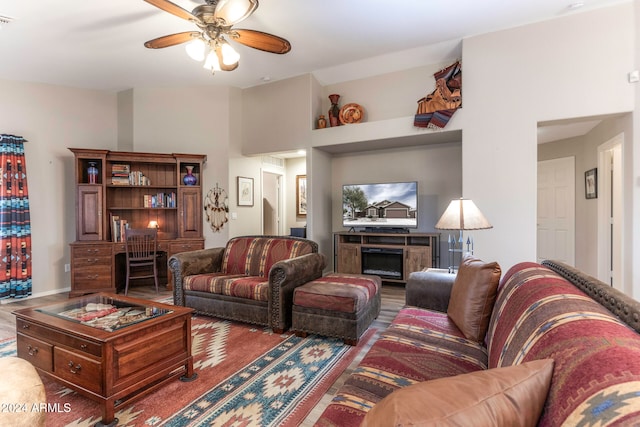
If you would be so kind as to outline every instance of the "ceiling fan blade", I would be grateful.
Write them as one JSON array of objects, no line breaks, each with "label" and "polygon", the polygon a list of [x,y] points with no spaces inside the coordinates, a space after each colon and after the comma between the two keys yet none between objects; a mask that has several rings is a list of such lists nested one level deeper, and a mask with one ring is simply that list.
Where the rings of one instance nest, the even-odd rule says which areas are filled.
[{"label": "ceiling fan blade", "polygon": [[286,39],[270,34],[254,30],[242,29],[234,29],[230,35],[236,41],[244,45],[260,50],[272,53],[281,54],[285,54],[291,50],[291,45]]},{"label": "ceiling fan blade", "polygon": [[215,9],[215,17],[224,20],[225,26],[231,26],[249,17],[258,7],[258,0],[218,0]]},{"label": "ceiling fan blade", "polygon": [[201,33],[196,31],[188,31],[190,32],[185,32],[168,35],[164,36],[145,42],[144,45],[145,47],[153,49],[163,48],[187,42],[192,40],[201,36]]},{"label": "ceiling fan blade", "polygon": [[146,2],[160,9],[176,16],[180,18],[202,24],[201,20],[190,12],[175,4],[167,0],[143,0]]}]

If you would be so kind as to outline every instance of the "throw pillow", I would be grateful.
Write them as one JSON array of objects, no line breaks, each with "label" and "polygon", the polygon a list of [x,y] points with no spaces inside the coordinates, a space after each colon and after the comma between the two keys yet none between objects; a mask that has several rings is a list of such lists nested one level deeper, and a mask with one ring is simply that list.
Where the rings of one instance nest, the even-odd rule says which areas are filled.
[{"label": "throw pillow", "polygon": [[467,256],[462,261],[452,288],[447,313],[449,317],[461,331],[467,339],[479,342],[484,341],[497,293],[497,289],[501,274],[501,268],[497,262],[486,263],[471,256]]},{"label": "throw pillow", "polygon": [[366,415],[361,426],[371,427],[384,426],[444,425],[486,427],[501,426],[535,426],[542,412],[551,381],[554,361],[550,359],[543,359],[512,366],[479,371],[424,382],[398,389],[377,403]]}]

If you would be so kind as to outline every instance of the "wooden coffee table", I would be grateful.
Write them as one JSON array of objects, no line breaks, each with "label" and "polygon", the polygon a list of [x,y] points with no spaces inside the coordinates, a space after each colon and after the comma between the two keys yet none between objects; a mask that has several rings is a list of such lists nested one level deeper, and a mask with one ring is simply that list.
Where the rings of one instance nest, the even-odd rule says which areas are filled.
[{"label": "wooden coffee table", "polygon": [[106,293],[100,293],[72,299],[59,303],[16,310],[17,350],[18,356],[31,362],[39,371],[90,399],[97,401],[102,405],[102,420],[95,426],[115,426],[118,420],[114,417],[116,408],[140,398],[156,388],[177,377],[189,382],[197,377],[193,370],[193,361],[191,353],[191,319],[192,309]]}]

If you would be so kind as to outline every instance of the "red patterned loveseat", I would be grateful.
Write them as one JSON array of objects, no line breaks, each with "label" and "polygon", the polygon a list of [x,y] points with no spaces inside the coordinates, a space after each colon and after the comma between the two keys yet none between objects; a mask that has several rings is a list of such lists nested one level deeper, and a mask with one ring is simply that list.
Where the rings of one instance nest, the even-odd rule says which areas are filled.
[{"label": "red patterned loveseat", "polygon": [[[640,304],[609,286],[567,265],[546,260],[542,265],[528,262],[515,265],[501,279],[494,298],[484,299],[492,305],[490,320],[479,343],[466,337],[446,313],[428,309],[431,291],[439,296],[453,287],[454,279],[422,277],[407,284],[407,306],[401,310],[390,326],[364,357],[317,421],[316,426],[431,425],[464,425],[619,426],[640,425]],[[500,376],[504,384],[526,368],[523,383],[507,391],[495,392],[491,375]],[[504,417],[510,405],[514,418]],[[539,402],[537,408],[526,407],[533,401]],[[427,308],[418,308],[419,301]],[[463,408],[471,400],[473,404]]]},{"label": "red patterned loveseat", "polygon": [[278,236],[243,236],[230,239],[225,247],[207,249],[176,254],[169,259],[169,265],[173,278],[174,304],[193,308],[199,313],[232,320],[268,326],[277,332],[281,332],[291,326],[291,314],[294,288],[321,276],[326,263],[325,257],[318,253],[318,245],[313,241],[301,238]]}]

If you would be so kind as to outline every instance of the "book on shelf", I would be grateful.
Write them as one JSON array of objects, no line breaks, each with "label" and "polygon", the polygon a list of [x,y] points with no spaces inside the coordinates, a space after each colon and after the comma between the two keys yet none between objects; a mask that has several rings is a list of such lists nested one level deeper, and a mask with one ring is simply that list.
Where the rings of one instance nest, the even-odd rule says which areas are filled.
[{"label": "book on shelf", "polygon": [[130,185],[148,186],[151,185],[151,180],[140,171],[131,171],[128,176]]},{"label": "book on shelf", "polygon": [[123,177],[119,176],[112,176],[111,181],[113,186],[114,185],[129,185],[129,179],[128,175]]},{"label": "book on shelf", "polygon": [[123,242],[125,235],[125,229],[129,228],[129,225],[126,219],[122,219],[117,215],[110,214],[111,234],[112,242]]},{"label": "book on shelf", "polygon": [[112,164],[112,175],[121,174],[128,174],[130,171],[130,165],[128,164]]},{"label": "book on shelf", "polygon": [[175,192],[165,193],[160,192],[156,194],[147,194],[143,196],[143,207],[148,208],[176,208],[176,196]]},{"label": "book on shelf", "polygon": [[113,185],[120,185],[143,186],[151,186],[151,180],[140,171],[132,171],[125,174],[117,173],[119,174],[112,173],[111,181]]}]

